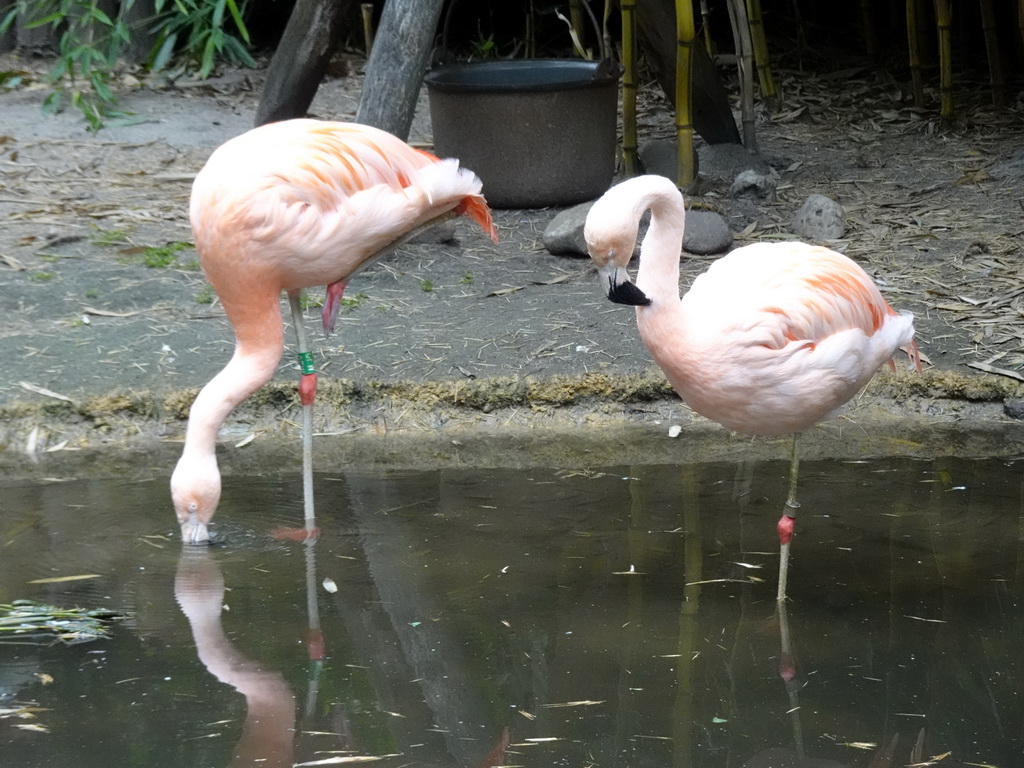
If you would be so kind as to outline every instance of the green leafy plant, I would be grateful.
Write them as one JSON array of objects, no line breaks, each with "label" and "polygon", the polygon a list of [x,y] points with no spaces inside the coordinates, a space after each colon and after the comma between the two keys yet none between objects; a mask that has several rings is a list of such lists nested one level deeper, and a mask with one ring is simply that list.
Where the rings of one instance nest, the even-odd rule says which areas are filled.
[{"label": "green leafy plant", "polygon": [[[59,112],[67,102],[81,111],[91,130],[100,130],[110,119],[127,117],[131,114],[121,110],[112,85],[118,60],[131,42],[131,28],[122,20],[136,0],[120,0],[121,13],[114,18],[104,12],[95,0],[22,0],[0,9],[0,35],[10,28],[20,16],[28,20],[28,28],[50,26],[58,33],[58,61],[47,76],[53,90],[44,100],[43,110],[47,115]],[[192,64],[200,78],[208,78],[219,59],[246,66],[256,66],[248,50],[250,39],[244,19],[249,0],[154,0],[155,15],[146,29],[157,36],[147,64],[151,71],[160,71],[176,58]],[[11,89],[23,82],[19,73],[0,73],[0,88]]]},{"label": "green leafy plant", "polygon": [[196,293],[195,298],[196,303],[209,305],[212,304],[216,296],[214,289],[210,285],[205,285]]},{"label": "green leafy plant", "polygon": [[[59,57],[47,77],[54,90],[44,99],[43,110],[45,114],[57,113],[67,100],[82,112],[92,130],[98,130],[108,119],[126,115],[117,108],[117,100],[110,86],[111,76],[122,47],[129,40],[127,27],[118,19],[112,19],[92,0],[32,0],[24,5],[33,13],[46,13],[28,24],[29,28],[48,26],[61,31],[58,41]],[[3,21],[7,26],[14,21],[10,15]]]},{"label": "green leafy plant", "polygon": [[[235,0],[155,0],[155,9],[161,17],[156,26],[157,40],[150,66],[154,72],[163,69],[171,59],[175,51],[180,48],[184,56],[198,66],[198,76],[203,80],[210,75],[218,57],[250,67],[257,65],[246,47],[251,41],[243,19],[247,1],[241,0],[241,5]],[[238,36],[226,30],[225,15],[230,17]]]},{"label": "green leafy plant", "polygon": [[420,287],[423,292],[429,293],[433,291],[435,287],[432,281],[428,279],[421,280]]},{"label": "green leafy plant", "polygon": [[34,282],[48,282],[56,277],[56,272],[39,270],[29,273],[29,279]]}]

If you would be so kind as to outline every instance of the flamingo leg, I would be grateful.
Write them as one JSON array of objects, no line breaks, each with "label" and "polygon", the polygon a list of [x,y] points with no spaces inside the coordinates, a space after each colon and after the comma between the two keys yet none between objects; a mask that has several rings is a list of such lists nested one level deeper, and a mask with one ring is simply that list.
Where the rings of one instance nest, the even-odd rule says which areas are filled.
[{"label": "flamingo leg", "polygon": [[778,533],[780,544],[780,560],[777,601],[782,604],[786,599],[786,589],[788,574],[790,547],[794,531],[796,513],[799,508],[796,496],[799,461],[799,432],[793,435],[788,495],[783,514],[778,523]]},{"label": "flamingo leg", "polygon": [[315,397],[317,377],[311,354],[309,350],[303,322],[303,314],[301,304],[301,289],[288,293],[289,301],[298,344],[298,353],[302,374],[299,387],[300,400],[303,408],[303,425],[302,430],[303,452],[303,475],[304,505],[306,536],[315,537],[315,520],[313,496],[312,457],[312,425],[313,405]]}]

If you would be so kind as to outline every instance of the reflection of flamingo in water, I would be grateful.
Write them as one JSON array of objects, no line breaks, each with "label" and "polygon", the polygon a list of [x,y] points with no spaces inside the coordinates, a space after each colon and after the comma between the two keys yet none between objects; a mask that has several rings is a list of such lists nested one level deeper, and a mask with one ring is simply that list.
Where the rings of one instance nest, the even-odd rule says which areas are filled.
[{"label": "reflection of flamingo in water", "polygon": [[181,550],[175,582],[175,597],[190,624],[199,659],[211,674],[224,683],[238,690],[246,698],[246,716],[241,735],[234,749],[231,766],[262,766],[289,768],[294,764],[295,697],[280,672],[266,669],[239,653],[225,635],[221,622],[225,586],[220,569],[207,548],[189,548]]},{"label": "reflection of flamingo in water", "polygon": [[[221,623],[225,586],[221,570],[209,548],[187,547],[182,549],[175,578],[175,598],[190,624],[199,659],[213,676],[239,691],[246,698],[246,717],[230,763],[231,768],[253,767],[290,768],[295,765],[296,703],[293,692],[279,672],[265,669],[236,650],[225,634]],[[313,668],[305,708],[307,715],[317,710],[318,676],[322,670],[325,655],[316,596],[314,540],[306,541],[306,578],[309,627],[307,648]],[[506,727],[497,742],[476,768],[490,768],[502,764],[511,739]],[[344,742],[351,740],[342,727],[337,735]]]},{"label": "reflection of flamingo in water", "polygon": [[[685,217],[682,195],[670,180],[657,176],[640,176],[616,185],[595,203],[587,217],[585,232],[589,252],[600,272],[611,300],[636,306],[637,324],[643,341],[680,396],[694,411],[740,433],[766,435],[793,434],[789,498],[778,526],[780,545],[778,600],[785,600],[790,542],[794,526],[798,461],[797,434],[826,418],[854,396],[898,349],[905,347],[920,372],[911,313],[898,313],[887,304],[869,276],[855,262],[833,251],[800,243],[759,244],[737,249],[714,263],[680,300],[679,267]],[[634,252],[639,221],[646,210],[651,212],[650,226],[644,238],[636,284],[630,283],[625,269]]]},{"label": "reflection of flamingo in water", "polygon": [[207,526],[216,509],[222,487],[215,454],[216,433],[232,410],[272,378],[283,351],[284,339],[279,299],[283,291],[289,295],[303,373],[299,391],[303,406],[304,476],[307,520],[312,518],[311,422],[316,376],[302,330],[301,290],[307,287],[328,284],[323,316],[324,330],[331,331],[346,282],[362,267],[407,236],[442,219],[462,214],[476,221],[494,240],[497,236],[477,178],[454,160],[441,160],[413,148],[389,134],[367,126],[310,120],[290,120],[261,126],[231,140],[215,151],[194,181],[190,209],[195,245],[207,278],[219,296],[236,335],[235,353],[225,368],[204,387],[192,405],[184,449],[171,480],[172,495],[184,542],[196,543],[208,539]]}]

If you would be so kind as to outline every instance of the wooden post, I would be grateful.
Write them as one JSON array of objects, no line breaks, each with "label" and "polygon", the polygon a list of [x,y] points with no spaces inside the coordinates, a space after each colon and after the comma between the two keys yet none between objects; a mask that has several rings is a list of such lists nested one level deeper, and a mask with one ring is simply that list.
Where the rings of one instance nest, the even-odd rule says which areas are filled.
[{"label": "wooden post", "polygon": [[340,30],[340,22],[355,0],[297,0],[281,40],[271,61],[255,119],[255,125],[291,118],[304,116],[315,95],[330,58],[334,51]]},{"label": "wooden post", "polygon": [[408,138],[416,103],[427,65],[442,6],[442,0],[388,0],[384,7],[373,48],[367,64],[362,93],[356,121],[383,129],[404,140]]}]

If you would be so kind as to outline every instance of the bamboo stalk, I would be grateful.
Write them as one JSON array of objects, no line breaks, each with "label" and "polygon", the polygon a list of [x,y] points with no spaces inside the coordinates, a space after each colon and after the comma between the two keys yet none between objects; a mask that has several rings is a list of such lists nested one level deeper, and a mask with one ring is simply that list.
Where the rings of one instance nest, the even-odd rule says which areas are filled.
[{"label": "bamboo stalk", "polygon": [[920,57],[920,45],[921,41],[919,24],[920,0],[906,0],[906,9],[909,57],[912,80],[913,98],[914,106],[920,108],[924,107],[924,95],[922,71]]},{"label": "bamboo stalk", "polygon": [[373,13],[373,3],[362,3],[360,7],[361,9],[363,33],[364,37],[365,53],[368,59],[371,52],[374,40]]},{"label": "bamboo stalk", "polygon": [[996,29],[996,22],[992,0],[980,0],[980,7],[985,44],[989,66],[993,105],[1000,108],[1005,102],[1005,84]]},{"label": "bamboo stalk", "polygon": [[799,70],[803,72],[803,60],[807,47],[807,40],[806,29],[800,9],[800,4],[799,0],[791,0],[792,7],[791,9],[796,27],[796,42],[798,66]]},{"label": "bamboo stalk", "polygon": [[757,153],[757,145],[753,109],[753,85],[752,48],[746,11],[745,0],[729,0],[728,7],[736,50],[736,59],[739,72],[741,95],[741,120],[743,128],[743,143],[747,150],[753,153]]},{"label": "bamboo stalk", "polygon": [[602,58],[613,57],[613,46],[609,24],[612,12],[612,0],[605,0],[602,22]]},{"label": "bamboo stalk", "polygon": [[689,186],[695,179],[691,93],[692,50],[695,32],[692,0],[676,0],[676,23],[677,39],[676,74],[676,125],[678,154],[677,185],[684,188]]},{"label": "bamboo stalk", "polygon": [[582,5],[583,0],[570,0],[569,5],[569,12],[570,24],[580,43],[582,48],[586,49],[585,41],[587,36],[584,20]]},{"label": "bamboo stalk", "polygon": [[637,43],[636,0],[621,0],[620,4],[622,23],[622,54],[624,71],[623,78],[623,147],[624,169],[628,178],[637,175],[639,167],[638,158],[637,119],[636,107],[637,95]]},{"label": "bamboo stalk", "polygon": [[529,0],[526,19],[526,24],[525,39],[526,37],[525,52],[527,58],[534,58],[536,54],[535,17],[535,12],[533,0]]},{"label": "bamboo stalk", "polygon": [[873,64],[878,64],[877,47],[877,36],[875,32],[874,18],[871,12],[871,0],[860,0],[860,6],[865,44],[868,56]]},{"label": "bamboo stalk", "polygon": [[1024,0],[1018,0],[1018,27],[1020,34],[1022,42],[1024,42]]},{"label": "bamboo stalk", "polygon": [[770,60],[762,18],[761,0],[746,0],[746,7],[755,62],[758,74],[762,96],[774,109],[777,98],[777,94],[773,79]]},{"label": "bamboo stalk", "polygon": [[[703,37],[706,51],[709,57],[713,57],[713,46],[710,31],[710,14],[707,0],[700,0],[700,8],[702,20],[702,25]],[[1024,0],[1020,1],[1024,4]]]},{"label": "bamboo stalk", "polygon": [[934,0],[938,32],[940,64],[941,116],[944,121],[952,121],[954,113],[954,106],[952,82],[951,22],[952,13],[950,0]]}]

